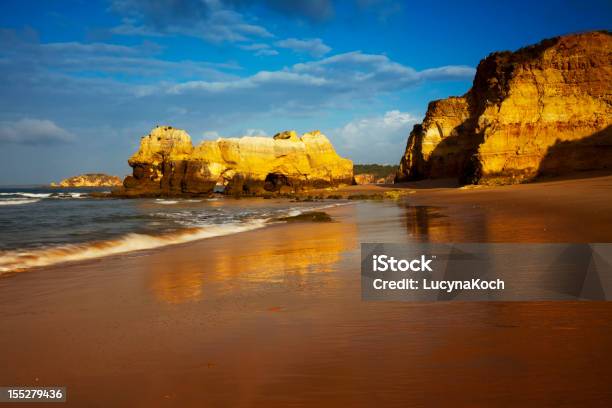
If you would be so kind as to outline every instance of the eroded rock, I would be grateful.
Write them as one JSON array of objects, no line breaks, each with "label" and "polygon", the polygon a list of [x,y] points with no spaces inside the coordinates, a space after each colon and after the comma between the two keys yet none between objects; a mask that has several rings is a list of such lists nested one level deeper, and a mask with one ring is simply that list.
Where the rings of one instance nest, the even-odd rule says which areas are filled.
[{"label": "eroded rock", "polygon": [[89,173],[71,177],[63,180],[59,183],[51,183],[51,187],[117,187],[122,185],[122,181],[119,177],[100,173]]},{"label": "eroded rock", "polygon": [[313,188],[332,187],[351,183],[353,175],[351,161],[338,156],[328,139],[318,131],[306,133],[300,137],[293,131],[279,133],[274,138],[264,137],[221,138],[215,141],[204,141],[194,147],[189,136],[185,131],[166,126],[155,128],[150,134],[142,138],[140,149],[128,161],[134,172],[124,180],[125,193],[129,195],[155,195],[208,194],[217,189],[233,195],[257,195],[267,193],[290,193]]},{"label": "eroded rock", "polygon": [[471,91],[461,97],[453,97],[430,103],[423,123],[415,126],[409,137],[405,153],[396,176],[396,182],[428,178],[457,177],[462,183],[502,184],[526,181],[540,175],[557,175],[580,170],[612,169],[612,35],[608,32],[591,32],[553,38],[515,52],[497,52],[480,61]]}]

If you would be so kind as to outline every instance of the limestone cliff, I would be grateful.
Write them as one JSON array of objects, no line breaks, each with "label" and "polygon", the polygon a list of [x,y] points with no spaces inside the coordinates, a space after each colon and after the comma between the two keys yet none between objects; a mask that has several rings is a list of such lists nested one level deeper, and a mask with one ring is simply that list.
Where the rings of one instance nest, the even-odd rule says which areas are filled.
[{"label": "limestone cliff", "polygon": [[119,177],[98,173],[90,173],[71,177],[63,180],[59,183],[51,183],[51,187],[114,187],[121,186],[122,182]]},{"label": "limestone cliff", "polygon": [[396,181],[446,177],[458,177],[461,182],[488,184],[523,182],[540,175],[556,175],[579,170],[611,169],[612,164],[612,36],[609,32],[592,32],[552,38],[517,51],[493,53],[479,63],[472,88],[463,96],[430,102],[423,124],[415,126],[409,137],[405,153],[396,176]]},{"label": "limestone cliff", "polygon": [[272,138],[264,137],[221,138],[215,141],[204,141],[194,147],[189,136],[185,131],[166,126],[153,129],[151,133],[142,138],[139,151],[127,161],[133,169],[133,174],[124,180],[125,193],[129,195],[158,195],[207,194],[218,188],[229,194],[254,195],[270,192],[288,193],[313,188],[330,187],[351,183],[353,175],[351,161],[338,156],[328,139],[318,131],[306,133],[300,137],[293,131],[279,133]]}]

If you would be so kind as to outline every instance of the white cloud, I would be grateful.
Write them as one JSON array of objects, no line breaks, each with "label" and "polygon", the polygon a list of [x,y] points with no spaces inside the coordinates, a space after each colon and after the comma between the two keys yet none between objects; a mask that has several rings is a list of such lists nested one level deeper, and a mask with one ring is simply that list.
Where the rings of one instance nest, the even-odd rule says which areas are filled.
[{"label": "white cloud", "polygon": [[271,56],[278,55],[278,51],[272,49],[269,44],[261,43],[255,43],[249,44],[239,45],[239,48],[249,51],[254,51],[254,56]]},{"label": "white cloud", "polygon": [[250,51],[257,51],[270,48],[270,44],[260,43],[254,43],[252,44],[248,44],[240,45],[239,48]]},{"label": "white cloud", "polygon": [[107,77],[116,74],[124,74],[141,80],[146,77],[161,78],[171,77],[187,79],[196,78],[206,78],[215,80],[235,78],[236,76],[227,72],[241,69],[235,62],[218,63],[186,60],[178,61],[165,60],[157,57],[162,47],[154,43],[147,41],[131,46],[97,42],[93,43],[69,42],[40,43],[36,40],[28,40],[13,30],[0,30],[0,62],[4,56],[6,61],[0,65],[0,69],[11,69],[15,72],[33,71],[59,75],[86,74],[82,77]]},{"label": "white cloud", "polygon": [[280,85],[288,85],[295,84],[311,86],[321,86],[326,84],[326,79],[305,74],[301,74],[285,71],[261,71],[251,77],[243,78],[233,81],[219,81],[215,82],[201,81],[192,81],[172,86],[166,90],[168,94],[181,94],[199,91],[209,93],[220,93],[240,90],[261,88],[267,84]]},{"label": "white cloud", "polygon": [[201,141],[208,140],[216,140],[221,137],[230,137],[253,136],[268,136],[265,130],[252,128],[249,128],[244,131],[236,136],[222,135],[217,131],[212,131],[210,130],[202,132],[202,137]]},{"label": "white cloud", "polygon": [[419,73],[421,78],[424,80],[444,80],[455,79],[462,80],[468,78],[473,78],[475,74],[475,69],[471,67],[465,66],[444,66],[442,67],[428,69],[424,70]]},{"label": "white cloud", "polygon": [[24,118],[13,122],[0,122],[0,143],[33,144],[50,144],[65,143],[74,141],[75,137],[69,132],[55,124],[53,121],[28,118]]},{"label": "white cloud", "polygon": [[256,38],[269,38],[274,36],[266,28],[246,21],[244,15],[232,9],[221,1],[215,0],[159,0],[154,2],[146,0],[113,0],[111,9],[123,16],[123,23],[111,30],[114,34],[148,36],[171,35],[182,35],[199,38],[214,43],[247,41]]},{"label": "white cloud", "polygon": [[220,136],[219,132],[215,131],[204,131],[202,134],[202,140],[215,140],[219,138]]},{"label": "white cloud", "polygon": [[113,34],[129,36],[136,36],[159,37],[163,37],[164,34],[139,24],[128,18],[124,18],[122,24],[117,26],[110,29],[109,31]]},{"label": "white cloud", "polygon": [[[165,60],[156,56],[160,46],[147,42],[132,47],[106,43],[39,43],[37,39],[22,39],[11,30],[0,31],[0,79],[5,97],[0,103],[5,113],[4,117],[36,116],[43,117],[58,117],[63,114],[61,107],[70,105],[92,117],[113,114],[115,119],[124,115],[139,116],[140,120],[175,120],[179,113],[183,120],[222,118],[249,113],[307,115],[342,107],[348,108],[360,101],[367,101],[385,94],[400,91],[425,81],[471,79],[474,73],[474,68],[462,66],[447,66],[418,71],[394,61],[385,55],[367,54],[358,51],[334,55],[319,60],[296,64],[273,71],[261,71],[248,76],[237,76],[240,72],[236,64]],[[255,42],[241,45],[248,51],[271,54],[277,52],[267,43]],[[170,107],[183,108],[189,107],[188,111],[170,110]],[[35,105],[45,106],[42,110],[31,109]]]},{"label": "white cloud", "polygon": [[255,52],[255,55],[258,56],[274,56],[279,54],[278,51],[277,51],[273,49],[263,49]]},{"label": "white cloud", "polygon": [[[21,118],[53,118],[58,124],[70,122],[70,130],[80,136],[76,143],[81,152],[103,152],[107,160],[125,165],[125,158],[133,151],[131,143],[158,123],[167,123],[199,135],[206,129],[215,129],[225,135],[239,135],[247,128],[275,130],[283,128],[322,128],[330,135],[345,138],[335,142],[340,152],[359,161],[397,161],[403,150],[410,126],[391,132],[395,123],[404,123],[405,115],[381,115],[382,122],[376,122],[376,117],[363,117],[341,127],[338,116],[370,105],[425,81],[472,78],[473,69],[464,67],[440,67],[418,72],[385,56],[356,52],[334,55],[318,60],[246,75],[232,65],[166,60],[157,55],[155,46],[142,43],[132,51],[113,44],[64,43],[42,44],[35,38],[18,40],[7,31],[5,39],[0,29],[0,81],[3,97],[0,101],[0,122],[2,126],[2,142],[39,143],[45,140],[61,141],[68,139],[59,126],[47,123],[35,138],[32,132],[18,132],[15,120]],[[356,145],[365,133],[374,137],[372,144],[362,144],[360,150]],[[356,135],[347,148],[343,146],[349,135]],[[399,107],[404,94],[394,102]],[[383,105],[388,107],[392,100],[387,98]],[[390,137],[396,137],[395,142],[389,144]],[[3,149],[20,149],[17,145]],[[99,130],[107,124],[109,130]],[[109,148],[108,140],[114,141]]]},{"label": "white cloud", "polygon": [[267,132],[265,130],[259,129],[254,129],[250,128],[246,130],[245,131],[243,135],[246,136],[268,136]]},{"label": "white cloud", "polygon": [[418,121],[416,117],[409,113],[396,110],[391,110],[380,116],[360,118],[351,121],[340,128],[328,132],[338,151],[349,157],[358,163],[377,163],[381,164],[390,163],[394,164],[398,162],[405,148],[408,135],[414,124]]},{"label": "white cloud", "polygon": [[390,60],[386,55],[366,54],[356,51],[336,55],[317,61],[308,62],[294,65],[292,71],[314,75],[324,75],[328,78],[333,78],[345,86],[357,87],[366,92],[371,91],[398,90],[414,84],[422,80],[418,72],[412,68]]},{"label": "white cloud", "polygon": [[[199,93],[202,97],[206,94],[235,94],[248,91],[259,99],[275,99],[280,95],[285,98],[280,102],[287,104],[294,102],[301,104],[320,104],[322,100],[332,104],[335,98],[368,98],[381,93],[398,91],[428,80],[444,80],[471,79],[474,74],[474,68],[461,66],[449,66],[419,71],[390,60],[387,56],[381,55],[364,54],[359,51],[336,55],[317,61],[296,64],[278,71],[261,71],[251,76],[225,81],[190,81],[172,85],[162,89],[165,93],[181,95]],[[306,92],[308,88],[307,95],[301,94],[297,91]]]},{"label": "white cloud", "polygon": [[289,39],[282,40],[275,42],[275,45],[282,48],[287,48],[299,53],[306,53],[316,58],[321,57],[331,51],[331,47],[323,43],[323,42],[320,38],[302,40],[294,38],[287,38]]},{"label": "white cloud", "polygon": [[88,53],[107,54],[130,55],[139,54],[140,52],[139,47],[132,47],[121,45],[101,43],[94,43],[66,42],[59,42],[57,43],[49,43],[41,44],[40,48],[44,50],[48,50],[54,53],[73,54]]}]

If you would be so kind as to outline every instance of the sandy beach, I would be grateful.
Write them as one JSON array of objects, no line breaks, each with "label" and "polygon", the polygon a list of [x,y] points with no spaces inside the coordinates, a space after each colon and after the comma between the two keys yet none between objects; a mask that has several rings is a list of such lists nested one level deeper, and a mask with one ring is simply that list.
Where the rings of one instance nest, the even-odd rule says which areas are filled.
[{"label": "sandy beach", "polygon": [[493,2],[412,2],[393,0],[146,0],[58,1],[4,0],[0,2],[0,316],[0,407],[139,408],[226,408],[612,407],[612,1],[514,2],[511,7]]},{"label": "sandy beach", "polygon": [[[612,175],[511,186],[462,189],[415,183],[400,187],[411,192],[398,201],[359,201],[326,210],[335,222],[280,224],[242,233],[74,263],[59,264],[0,277],[0,384],[68,386],[68,406],[82,407],[231,406],[438,406],[442,403],[469,406],[610,406],[612,369],[610,353],[612,306],[605,302],[440,303],[362,302],[360,295],[359,245],[363,242],[612,242]],[[348,188],[352,192],[390,188],[370,186]]]}]

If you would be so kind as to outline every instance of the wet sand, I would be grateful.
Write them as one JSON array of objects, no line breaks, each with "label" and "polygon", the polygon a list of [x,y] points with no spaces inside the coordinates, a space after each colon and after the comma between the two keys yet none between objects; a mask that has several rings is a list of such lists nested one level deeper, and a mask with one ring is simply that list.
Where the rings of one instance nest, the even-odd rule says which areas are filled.
[{"label": "wet sand", "polygon": [[611,406],[612,356],[612,304],[603,302],[425,303],[362,302],[360,298],[359,246],[360,242],[406,242],[428,240],[439,242],[612,242],[612,176],[505,187],[469,189],[405,186],[416,191],[397,202],[357,202],[327,211],[337,222],[275,225],[263,229],[152,250],[33,270],[0,278],[0,385],[67,385],[69,406],[83,407],[226,406],[439,406],[443,404],[461,406]]}]

